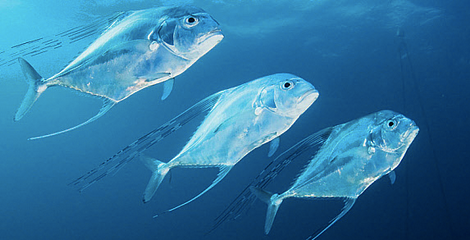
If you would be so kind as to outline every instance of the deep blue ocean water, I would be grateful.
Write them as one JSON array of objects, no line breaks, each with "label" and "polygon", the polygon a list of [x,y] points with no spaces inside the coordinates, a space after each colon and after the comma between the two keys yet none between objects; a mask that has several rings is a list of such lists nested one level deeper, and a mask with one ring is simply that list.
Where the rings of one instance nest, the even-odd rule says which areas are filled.
[{"label": "deep blue ocean water", "polygon": [[[397,181],[393,186],[387,178],[380,179],[361,195],[350,212],[318,239],[465,239],[469,236],[470,208],[468,204],[470,159],[469,141],[470,33],[470,4],[466,1],[431,1],[415,0],[365,1],[249,0],[159,1],[16,0],[0,2],[0,52],[11,51],[11,46],[42,37],[48,37],[118,11],[135,10],[176,3],[191,3],[203,8],[219,22],[225,34],[224,40],[177,79],[172,93],[166,101],[161,101],[161,86],[150,87],[121,102],[102,118],[86,126],[66,134],[30,142],[27,138],[60,130],[82,122],[98,111],[102,101],[61,88],[51,88],[42,95],[29,113],[18,123],[12,119],[28,87],[18,64],[0,66],[0,240],[39,239],[304,239],[324,225],[341,210],[341,200],[316,200],[288,199],[282,204],[270,234],[266,237],[263,230],[266,206],[258,200],[241,218],[226,222],[207,236],[216,218],[271,159],[267,159],[268,146],[262,146],[248,155],[213,189],[188,206],[154,219],[153,215],[187,200],[210,184],[217,171],[212,169],[172,169],[171,183],[166,178],[155,196],[148,204],[142,204],[141,197],[151,173],[140,161],[133,161],[115,175],[106,178],[80,193],[67,184],[96,166],[141,136],[164,123],[205,97],[224,89],[267,75],[280,72],[293,73],[311,82],[320,91],[320,97],[281,138],[280,153],[310,134],[329,126],[340,124],[382,109],[395,110],[416,121],[421,130],[396,171]],[[26,59],[44,76],[50,76],[57,72],[90,42],[84,40]],[[197,123],[184,128],[148,151],[149,155],[165,161],[171,159],[187,141]],[[279,181],[278,190],[286,189],[303,164],[286,169]],[[398,28],[404,33],[403,37],[396,36]]]}]

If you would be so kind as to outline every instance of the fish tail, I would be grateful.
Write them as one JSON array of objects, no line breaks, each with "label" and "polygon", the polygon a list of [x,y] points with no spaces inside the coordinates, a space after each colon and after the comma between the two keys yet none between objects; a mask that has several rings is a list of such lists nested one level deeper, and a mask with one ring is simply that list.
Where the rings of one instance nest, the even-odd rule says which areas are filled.
[{"label": "fish tail", "polygon": [[271,229],[276,215],[280,205],[284,199],[277,194],[273,194],[267,191],[260,188],[254,187],[250,187],[251,192],[256,195],[259,199],[268,204],[267,215],[266,213],[265,230],[265,234],[269,233]]},{"label": "fish tail", "polygon": [[24,74],[27,82],[29,85],[27,92],[23,100],[14,117],[14,121],[18,121],[30,110],[32,106],[39,97],[47,88],[46,82],[44,80],[37,72],[27,61],[20,57],[18,60]]},{"label": "fish tail", "polygon": [[170,168],[167,163],[162,162],[156,159],[143,155],[139,156],[144,163],[153,173],[145,190],[143,196],[143,202],[145,203],[149,201],[153,196],[164,178],[168,172],[169,172]]}]

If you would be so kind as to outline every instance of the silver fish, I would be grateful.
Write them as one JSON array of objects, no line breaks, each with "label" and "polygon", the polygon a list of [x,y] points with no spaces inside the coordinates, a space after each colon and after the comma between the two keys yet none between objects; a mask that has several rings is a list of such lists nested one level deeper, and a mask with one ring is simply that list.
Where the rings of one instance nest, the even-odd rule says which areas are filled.
[{"label": "silver fish", "polygon": [[349,211],[358,197],[373,183],[383,176],[389,174],[393,184],[395,176],[393,171],[400,163],[410,145],[418,133],[419,129],[413,121],[400,114],[388,110],[384,110],[353,121],[323,130],[308,137],[279,156],[278,159],[285,159],[279,165],[285,164],[286,160],[291,161],[310,148],[319,147],[318,151],[311,159],[303,171],[288,190],[280,194],[273,194],[258,187],[251,186],[250,190],[260,199],[268,204],[265,226],[265,233],[268,234],[272,226],[276,214],[280,205],[284,199],[292,197],[301,198],[345,198],[345,205],[340,214],[335,217],[320,233],[311,236],[307,239],[315,239]]},{"label": "silver fish", "polygon": [[186,5],[177,7],[165,7],[136,11],[131,11],[123,14],[106,30],[82,53],[61,71],[49,78],[42,78],[30,64],[20,57],[19,62],[29,85],[27,93],[13,120],[18,121],[26,114],[36,100],[48,87],[61,86],[99,97],[104,100],[103,106],[97,115],[77,126],[55,133],[30,139],[47,137],[70,131],[93,121],[103,115],[113,106],[138,91],[161,82],[165,82],[162,100],[170,94],[173,86],[173,78],[182,73],[220,42],[223,38],[219,25],[210,15],[203,10],[193,6]]},{"label": "silver fish", "polygon": [[83,189],[120,168],[122,164],[126,163],[175,130],[188,122],[201,110],[209,110],[209,112],[189,141],[179,153],[167,163],[141,155],[141,158],[153,173],[143,195],[143,201],[148,202],[152,197],[168,172],[174,167],[197,168],[218,167],[220,171],[217,177],[209,187],[192,199],[167,211],[170,212],[191,202],[209,190],[224,178],[235,164],[239,162],[248,153],[266,143],[271,141],[270,156],[274,153],[279,143],[278,137],[290,128],[302,113],[307,110],[319,95],[318,91],[308,82],[294,75],[282,73],[263,77],[230,89],[224,90],[213,95],[200,102],[179,116],[133,143],[98,168],[71,183]]}]

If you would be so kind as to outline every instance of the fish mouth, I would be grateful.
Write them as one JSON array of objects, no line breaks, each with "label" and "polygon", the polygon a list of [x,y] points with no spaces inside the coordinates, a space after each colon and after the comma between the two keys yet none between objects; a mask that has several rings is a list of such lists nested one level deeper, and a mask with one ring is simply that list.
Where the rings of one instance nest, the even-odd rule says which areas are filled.
[{"label": "fish mouth", "polygon": [[419,128],[414,122],[409,125],[411,125],[408,131],[407,132],[407,137],[405,137],[411,141],[415,140],[414,139],[417,135],[419,131]]},{"label": "fish mouth", "polygon": [[299,102],[302,102],[306,100],[310,100],[312,103],[318,98],[319,94],[319,92],[314,88],[308,90],[304,93],[303,93],[299,99]]},{"label": "fish mouth", "polygon": [[402,135],[401,140],[404,144],[405,142],[405,146],[410,144],[413,142],[419,131],[419,128],[413,120],[410,120],[408,127],[408,128]]},{"label": "fish mouth", "polygon": [[216,28],[207,33],[210,34],[222,34],[223,36],[222,31],[220,28]]},{"label": "fish mouth", "polygon": [[[217,28],[210,31],[200,38],[199,42],[202,43],[206,42],[208,40],[213,41],[215,40],[217,43],[221,41],[224,37],[224,36],[221,29]],[[215,39],[213,39],[214,37]]]}]

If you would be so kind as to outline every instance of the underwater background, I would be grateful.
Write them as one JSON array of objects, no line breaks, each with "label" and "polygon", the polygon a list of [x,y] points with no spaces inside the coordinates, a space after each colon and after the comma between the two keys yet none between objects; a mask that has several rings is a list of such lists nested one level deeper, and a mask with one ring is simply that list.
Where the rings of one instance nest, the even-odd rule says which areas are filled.
[{"label": "underwater background", "polygon": [[[166,178],[151,202],[143,204],[141,197],[151,173],[140,161],[134,160],[115,175],[104,179],[80,193],[67,184],[98,165],[135,140],[174,117],[206,96],[266,75],[282,72],[294,73],[312,83],[320,93],[320,97],[281,138],[279,150],[274,157],[307,136],[324,128],[346,122],[383,109],[395,110],[414,120],[421,130],[396,170],[397,180],[392,186],[388,178],[380,179],[360,196],[352,210],[317,239],[467,239],[470,233],[469,177],[470,95],[470,2],[461,0],[455,1],[393,0],[387,1],[363,0],[359,1],[257,0],[148,1],[22,0],[0,0],[0,59],[14,60],[12,46],[39,38],[52,37],[73,27],[85,25],[118,11],[136,10],[171,4],[189,3],[203,8],[219,22],[225,36],[224,40],[176,79],[174,90],[165,101],[161,101],[162,87],[157,85],[143,90],[117,105],[106,115],[94,122],[70,133],[35,141],[27,141],[29,137],[50,133],[79,124],[95,114],[101,106],[101,100],[84,96],[62,88],[52,88],[42,95],[30,112],[20,122],[13,122],[13,117],[27,89],[19,64],[0,62],[0,240],[47,239],[304,239],[326,224],[341,210],[341,199],[325,200],[287,199],[280,209],[270,234],[265,237],[263,229],[266,209],[265,203],[257,201],[237,219],[225,222],[209,233],[216,218],[244,188],[273,158],[267,158],[268,145],[256,149],[238,163],[222,182],[188,206],[157,218],[151,216],[186,201],[207,187],[217,174],[217,169],[173,169],[170,181]],[[41,75],[48,77],[59,71],[94,39],[88,38],[33,56],[25,57]],[[148,155],[167,162],[179,152],[194,131],[198,122],[183,128],[148,151]],[[300,162],[290,165],[268,189],[272,191],[285,190],[305,163]]]}]

